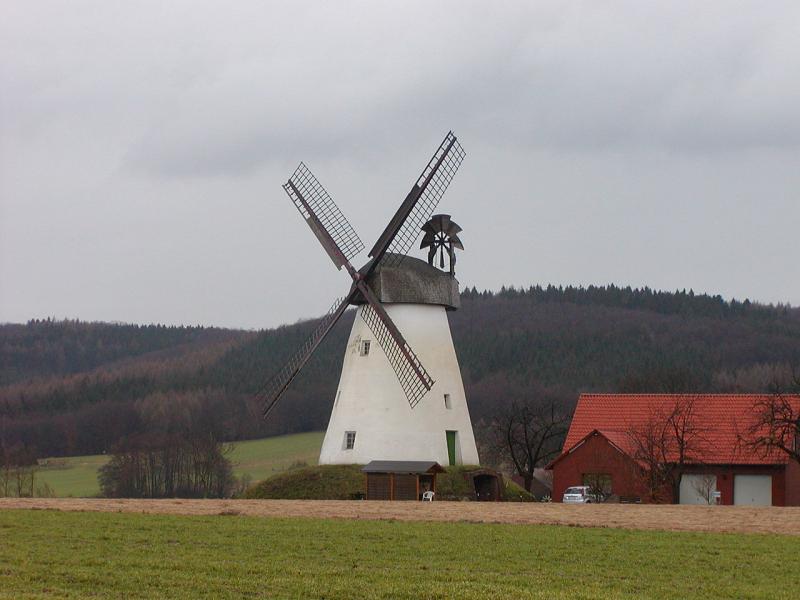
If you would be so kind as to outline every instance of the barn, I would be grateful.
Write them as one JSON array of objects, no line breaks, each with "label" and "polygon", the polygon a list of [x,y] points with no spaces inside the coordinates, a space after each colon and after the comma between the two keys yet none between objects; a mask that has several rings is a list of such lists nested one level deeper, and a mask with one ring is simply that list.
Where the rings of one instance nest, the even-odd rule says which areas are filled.
[{"label": "barn", "polygon": [[[548,465],[553,474],[553,500],[559,502],[569,486],[589,485],[607,498],[619,501],[700,504],[800,506],[800,465],[781,450],[755,451],[743,441],[743,434],[753,422],[756,404],[771,397],[766,395],[722,394],[581,394],[561,454]],[[673,473],[670,483],[654,484],[650,474],[657,473],[655,457],[661,455],[660,467],[667,466]],[[800,396],[790,396],[787,401],[800,413]]]}]

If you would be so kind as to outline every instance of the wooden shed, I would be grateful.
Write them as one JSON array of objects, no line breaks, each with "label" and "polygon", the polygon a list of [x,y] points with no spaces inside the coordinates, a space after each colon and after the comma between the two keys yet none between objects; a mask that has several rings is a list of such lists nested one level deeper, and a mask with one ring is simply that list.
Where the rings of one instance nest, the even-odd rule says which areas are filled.
[{"label": "wooden shed", "polygon": [[424,491],[431,491],[436,492],[436,474],[446,470],[435,461],[372,461],[362,469],[366,478],[366,500],[421,500]]}]

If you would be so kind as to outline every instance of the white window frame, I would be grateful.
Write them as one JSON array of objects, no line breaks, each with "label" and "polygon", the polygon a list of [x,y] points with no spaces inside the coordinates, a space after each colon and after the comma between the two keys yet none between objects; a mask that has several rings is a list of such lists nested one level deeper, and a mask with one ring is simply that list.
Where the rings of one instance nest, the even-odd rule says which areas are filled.
[{"label": "white window frame", "polygon": [[359,347],[359,354],[362,356],[368,356],[371,348],[371,340],[361,340]]},{"label": "white window frame", "polygon": [[356,431],[346,431],[344,438],[344,450],[353,450],[355,445],[356,437]]}]

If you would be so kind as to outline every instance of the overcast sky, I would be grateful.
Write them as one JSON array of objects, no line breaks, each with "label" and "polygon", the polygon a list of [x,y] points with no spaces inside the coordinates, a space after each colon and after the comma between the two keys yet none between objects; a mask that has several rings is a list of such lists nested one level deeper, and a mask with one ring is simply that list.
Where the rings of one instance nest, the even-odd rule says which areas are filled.
[{"label": "overcast sky", "polygon": [[800,304],[800,2],[544,2],[540,3],[398,2],[37,2],[5,0],[0,13],[0,322],[49,316],[144,323],[197,324],[262,328],[321,314],[350,285],[346,273],[337,272],[280,187],[303,159],[331,193],[369,249],[449,128],[458,135],[468,155],[439,207],[464,228],[457,275],[462,284],[497,290],[503,284],[617,284],[667,289],[686,288],[742,299]]}]

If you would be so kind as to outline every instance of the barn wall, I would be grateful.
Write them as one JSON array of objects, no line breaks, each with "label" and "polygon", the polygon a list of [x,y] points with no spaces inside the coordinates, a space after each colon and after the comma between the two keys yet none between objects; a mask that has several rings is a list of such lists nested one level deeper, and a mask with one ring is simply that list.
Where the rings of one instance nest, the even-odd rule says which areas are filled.
[{"label": "barn wall", "polygon": [[785,506],[785,474],[783,466],[761,465],[699,465],[697,466],[687,466],[683,471],[687,473],[708,473],[716,475],[717,481],[717,489],[721,494],[720,501],[721,505],[734,505],[734,475],[772,475],[772,501],[774,506]]},{"label": "barn wall", "polygon": [[791,460],[787,465],[785,471],[785,506],[800,506],[800,463]]},{"label": "barn wall", "polygon": [[[602,436],[596,434],[588,439],[580,446],[556,462],[553,468],[553,502],[561,502],[565,489],[571,486],[582,485],[584,473],[609,473],[612,478],[612,494],[619,496],[639,496],[643,502],[647,502],[647,493],[642,485],[640,473],[636,464],[631,458],[621,453]],[[683,471],[689,473],[709,473],[717,476],[717,488],[721,493],[721,505],[732,505],[734,501],[734,476],[738,474],[772,475],[772,500],[774,506],[800,505],[800,465],[793,463],[786,467],[775,465],[707,465],[689,466]],[[662,492],[663,502],[672,502],[671,490],[666,489]]]},{"label": "barn wall", "polygon": [[773,473],[772,480],[772,502],[773,506],[785,506],[786,504],[785,498],[786,484],[786,468],[780,468],[777,473]]},{"label": "barn wall", "polygon": [[563,457],[553,466],[553,502],[560,502],[567,487],[583,484],[583,475],[589,473],[609,473],[612,478],[612,494],[620,496],[638,496],[645,500],[636,463],[611,445],[605,437],[598,435],[593,435],[571,453]]}]

